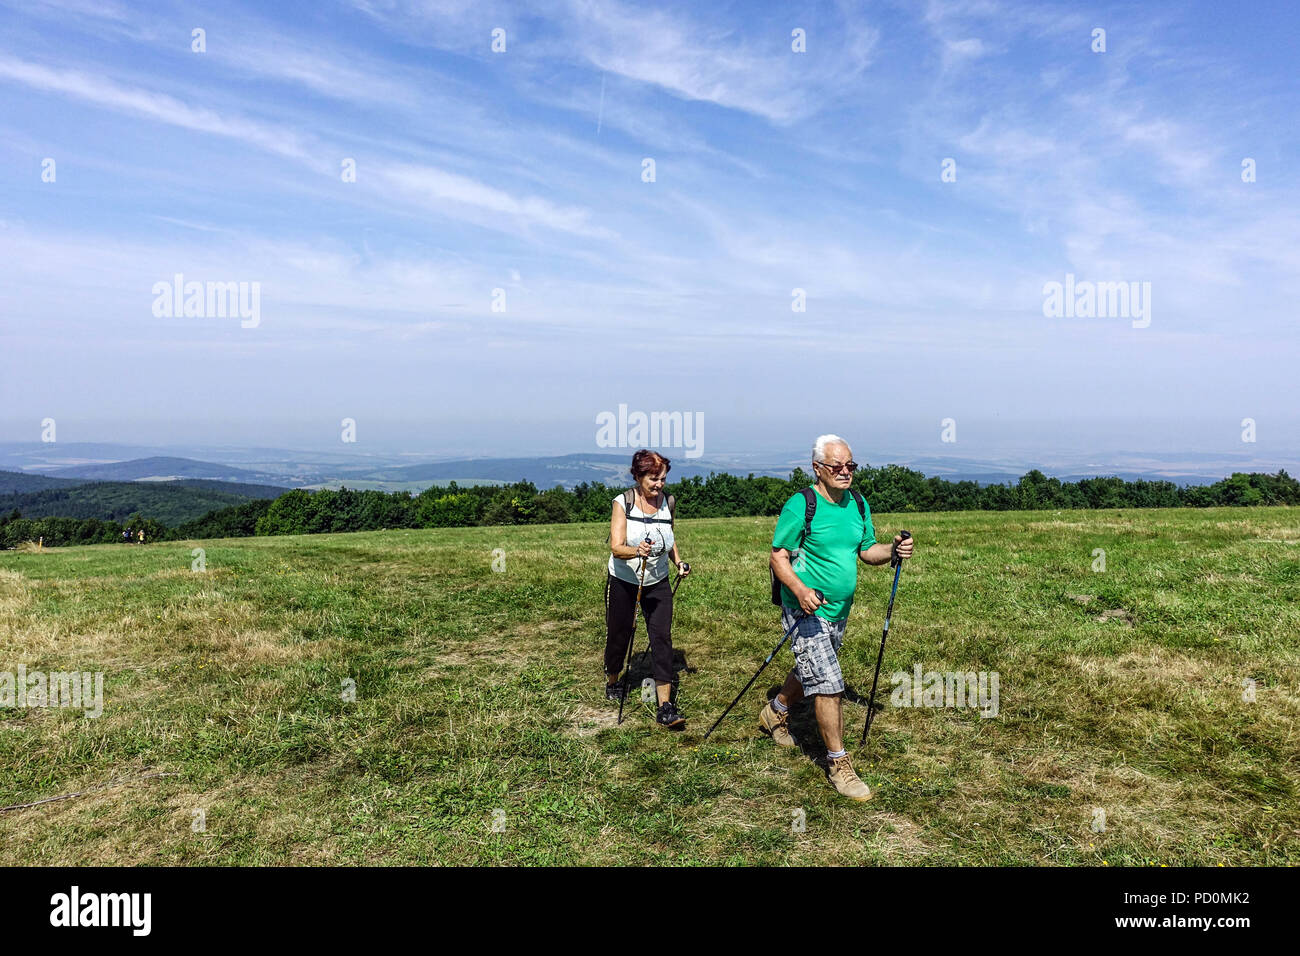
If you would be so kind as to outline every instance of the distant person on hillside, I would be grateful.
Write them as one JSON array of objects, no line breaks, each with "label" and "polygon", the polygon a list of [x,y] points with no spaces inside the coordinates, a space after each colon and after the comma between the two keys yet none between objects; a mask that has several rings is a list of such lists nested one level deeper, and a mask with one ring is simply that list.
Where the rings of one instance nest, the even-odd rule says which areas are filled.
[{"label": "distant person on hillside", "polygon": [[[782,628],[787,631],[799,623],[792,648],[796,662],[779,693],[759,713],[759,727],[781,746],[795,745],[788,727],[788,708],[806,696],[813,697],[816,718],[827,752],[829,783],[842,795],[861,802],[870,798],[870,788],[857,777],[843,744],[842,700],[845,687],[838,657],[857,584],[857,562],[887,566],[895,552],[901,560],[912,557],[913,541],[895,535],[892,544],[877,543],[867,503],[850,484],[858,466],[846,441],[830,433],[816,438],[811,461],[817,482],[810,489],[793,495],[780,512],[772,543],[770,566],[781,586]],[[826,601],[820,601],[814,590],[820,590]]]},{"label": "distant person on hillside", "polygon": [[142,546],[145,542],[145,532],[143,528],[138,531],[138,536],[139,542]]},{"label": "distant person on hillside", "polygon": [[648,633],[658,705],[656,720],[660,725],[677,730],[685,729],[685,718],[678,710],[671,692],[674,676],[671,632],[673,597],[668,578],[668,562],[677,567],[682,578],[691,572],[687,563],[681,560],[674,534],[673,515],[676,502],[663,492],[671,462],[657,453],[643,448],[633,456],[631,470],[636,486],[613,500],[607,585],[607,640],[604,657],[606,699],[619,700],[624,688],[620,675],[635,627],[638,585],[641,589],[641,611]]},{"label": "distant person on hillside", "polygon": [[131,533],[129,529],[124,529],[122,533],[122,538],[125,543],[130,543],[131,537]]}]

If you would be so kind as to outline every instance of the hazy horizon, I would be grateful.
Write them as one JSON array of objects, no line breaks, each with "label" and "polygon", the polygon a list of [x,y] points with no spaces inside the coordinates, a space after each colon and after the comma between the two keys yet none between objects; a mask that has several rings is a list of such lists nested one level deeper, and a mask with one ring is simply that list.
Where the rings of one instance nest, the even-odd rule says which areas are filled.
[{"label": "hazy horizon", "polygon": [[[1091,436],[1097,443],[1076,450],[1057,442],[1060,432],[1057,423],[1018,423],[1002,435],[996,422],[958,424],[957,442],[945,443],[939,439],[940,429],[892,423],[876,432],[838,427],[834,429],[852,442],[857,459],[873,465],[922,461],[930,466],[962,470],[986,465],[990,468],[1039,468],[1061,472],[1121,470],[1178,471],[1202,474],[1240,470],[1276,472],[1280,468],[1295,472],[1300,464],[1300,444],[1277,441],[1212,441],[1187,430],[1153,428],[1151,423],[1130,424],[1127,444],[1115,430],[1102,429]],[[362,461],[368,458],[437,461],[471,458],[540,458],[570,455],[630,455],[631,447],[599,447],[593,442],[594,424],[586,437],[564,438],[565,428],[555,428],[556,439],[550,441],[534,429],[524,441],[494,440],[490,431],[482,441],[453,441],[425,429],[396,428],[388,441],[359,424],[356,442],[340,442],[336,428],[332,436],[271,427],[255,441],[246,433],[231,433],[228,440],[211,433],[203,440],[167,440],[147,428],[126,440],[61,432],[54,446],[0,429],[0,450],[17,444],[40,458],[58,459],[80,447],[101,445],[140,450],[124,458],[146,457],[157,454],[231,463],[259,459],[257,450],[264,450],[271,460],[289,453],[323,461]],[[724,428],[716,439],[707,427],[702,453],[693,459],[681,448],[657,445],[676,462],[755,464],[799,463],[807,458],[812,435],[793,428],[767,431],[766,439],[743,443]],[[1068,437],[1083,440],[1077,428]],[[296,433],[299,440],[279,440]],[[1156,440],[1140,442],[1144,433]]]}]

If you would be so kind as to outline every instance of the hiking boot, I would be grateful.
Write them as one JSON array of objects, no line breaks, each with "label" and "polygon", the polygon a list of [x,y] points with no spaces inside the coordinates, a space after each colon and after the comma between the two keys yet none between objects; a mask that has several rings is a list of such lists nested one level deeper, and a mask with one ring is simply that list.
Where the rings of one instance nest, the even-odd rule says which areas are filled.
[{"label": "hiking boot", "polygon": [[871,797],[871,792],[868,786],[858,777],[851,764],[848,754],[842,757],[829,760],[828,769],[828,777],[829,781],[836,791],[842,795],[856,801],[868,801]]},{"label": "hiking boot", "polygon": [[788,729],[788,712],[778,712],[769,701],[761,711],[759,717],[760,730],[769,735],[776,744],[783,747],[791,747],[795,745],[795,741]]},{"label": "hiking boot", "polygon": [[605,685],[605,698],[608,700],[617,701],[621,699],[623,682],[616,680],[614,683]]},{"label": "hiking boot", "polygon": [[677,709],[676,704],[670,700],[659,705],[656,717],[658,723],[672,730],[684,730],[686,719]]}]

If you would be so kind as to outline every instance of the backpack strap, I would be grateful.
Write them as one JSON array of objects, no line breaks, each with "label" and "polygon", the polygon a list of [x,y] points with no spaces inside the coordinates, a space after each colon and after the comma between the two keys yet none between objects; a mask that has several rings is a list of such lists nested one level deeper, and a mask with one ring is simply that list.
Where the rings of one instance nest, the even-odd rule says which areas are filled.
[{"label": "backpack strap", "polygon": [[[629,489],[623,493],[623,499],[625,511],[625,516],[630,519],[632,510],[635,504],[635,499],[636,489]],[[676,500],[674,495],[666,495],[667,503],[670,514],[669,524],[675,526],[675,510]],[[655,523],[656,519],[650,518],[646,523]],[[662,524],[662,519],[657,520]]]},{"label": "backpack strap", "polygon": [[[857,503],[858,507],[863,523],[863,528],[864,532],[868,532],[865,501],[861,493],[854,489],[850,489]],[[874,527],[869,531],[874,541]]]},{"label": "backpack strap", "polygon": [[809,487],[801,488],[801,493],[804,497],[806,502],[804,527],[800,539],[799,548],[802,549],[804,541],[811,531],[811,527],[817,505],[817,493],[813,488]]},{"label": "backpack strap", "polygon": [[866,507],[864,497],[855,489],[850,489],[853,496],[857,504],[860,514],[865,526],[866,516]]},{"label": "backpack strap", "polygon": [[[817,495],[813,487],[799,489],[805,500],[805,520],[798,547],[795,551],[801,551],[805,540],[811,530],[811,526],[817,505]],[[782,597],[782,585],[769,565],[769,574],[772,603],[779,607],[783,606]]]},{"label": "backpack strap", "polygon": [[[630,519],[631,515],[631,511],[634,505],[635,497],[635,489],[629,489],[622,494],[625,512],[625,518]],[[612,539],[608,539],[608,543],[612,546]]]}]

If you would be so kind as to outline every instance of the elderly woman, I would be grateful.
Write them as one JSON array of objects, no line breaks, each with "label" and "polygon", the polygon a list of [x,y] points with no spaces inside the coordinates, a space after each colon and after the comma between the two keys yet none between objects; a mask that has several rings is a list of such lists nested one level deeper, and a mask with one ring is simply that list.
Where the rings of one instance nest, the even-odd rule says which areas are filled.
[{"label": "elderly woman", "polygon": [[671,462],[657,453],[643,448],[633,456],[631,470],[636,486],[613,500],[608,568],[607,637],[604,659],[606,699],[619,700],[624,687],[619,675],[634,632],[638,591],[642,615],[648,632],[658,703],[656,721],[669,729],[683,730],[686,720],[670,696],[674,676],[671,631],[673,596],[668,580],[668,563],[672,563],[683,577],[691,573],[688,565],[680,559],[673,526],[673,500],[663,492]]}]

